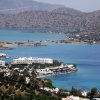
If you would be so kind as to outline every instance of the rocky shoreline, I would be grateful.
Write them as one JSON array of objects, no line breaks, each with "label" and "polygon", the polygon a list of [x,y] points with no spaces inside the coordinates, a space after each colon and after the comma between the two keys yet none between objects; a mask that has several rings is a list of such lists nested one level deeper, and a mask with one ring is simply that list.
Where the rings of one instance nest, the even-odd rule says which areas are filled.
[{"label": "rocky shoreline", "polygon": [[45,40],[39,41],[25,42],[0,42],[0,50],[12,50],[16,48],[18,46],[31,46],[35,47],[42,46],[46,46],[50,44],[51,43],[55,43],[56,44],[61,43],[70,44],[68,43],[75,44],[100,44],[99,40],[98,42],[92,41],[83,41],[76,39],[63,39],[61,40]]},{"label": "rocky shoreline", "polygon": [[[44,74],[41,75],[38,75],[37,78],[41,78],[46,77],[57,75],[61,75],[69,73],[73,73],[79,70],[78,69],[78,68],[73,65],[72,66],[72,67],[67,70],[64,70],[64,65],[62,69],[63,71],[56,72],[52,71],[52,73],[46,74],[42,75]],[[59,70],[60,68],[59,69],[60,66],[55,70]],[[46,70],[47,69],[43,69],[41,70]],[[52,69],[50,68],[48,69],[50,70]],[[51,68],[53,69],[55,69],[55,68]],[[38,69],[40,70],[42,69]],[[67,69],[67,66],[66,67]]]}]

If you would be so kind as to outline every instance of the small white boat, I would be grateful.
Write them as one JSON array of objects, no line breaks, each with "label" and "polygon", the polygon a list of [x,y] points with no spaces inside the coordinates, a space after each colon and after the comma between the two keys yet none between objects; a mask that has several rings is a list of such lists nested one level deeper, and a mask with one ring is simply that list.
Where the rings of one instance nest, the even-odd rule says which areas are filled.
[{"label": "small white boat", "polygon": [[10,57],[6,57],[8,56],[4,53],[0,53],[0,59],[8,59]]}]

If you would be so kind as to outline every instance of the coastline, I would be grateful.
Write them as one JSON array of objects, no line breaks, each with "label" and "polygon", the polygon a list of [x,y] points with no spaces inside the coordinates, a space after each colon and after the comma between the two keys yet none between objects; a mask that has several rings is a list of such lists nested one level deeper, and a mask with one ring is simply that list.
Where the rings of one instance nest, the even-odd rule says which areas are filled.
[{"label": "coastline", "polygon": [[37,78],[45,78],[57,75],[62,75],[72,73],[76,72],[78,69],[75,71],[65,72],[61,72],[54,74],[45,75],[41,76],[37,76]]},{"label": "coastline", "polygon": [[[84,41],[80,40],[74,37],[70,36],[71,33],[66,33],[66,34],[63,32],[55,32],[49,31],[45,33],[48,34],[64,34],[65,38],[64,36],[65,39],[61,38],[60,40],[41,40],[37,41],[37,40],[34,41],[28,40],[24,42],[20,41],[16,42],[7,42],[9,41],[4,42],[0,41],[0,46],[1,50],[10,50],[11,49],[12,51],[12,48],[16,48],[18,46],[35,46],[33,47],[42,46],[46,46],[50,44],[48,43],[53,43],[58,44],[58,43],[73,44],[85,44],[89,45],[100,44],[100,41],[97,41],[97,42],[94,40],[88,41],[90,40]],[[6,28],[8,31],[9,30],[18,30],[23,31],[23,34],[26,30],[26,32],[29,31],[29,33],[35,34],[33,33],[39,33],[37,32],[33,32],[32,29],[28,29],[14,28]],[[4,29],[5,29],[5,28],[0,28],[1,30]],[[42,35],[42,32],[41,33]]]},{"label": "coastline", "polygon": [[72,64],[68,64],[64,65],[63,63],[57,67],[55,66],[49,67],[51,68],[47,67],[42,69],[36,69],[37,75],[37,77],[41,78],[42,77],[46,77],[51,76],[64,74],[71,73],[78,71],[78,69],[76,65]]},{"label": "coastline", "polygon": [[81,42],[83,41],[80,42],[76,41],[62,40],[44,40],[40,41],[42,40],[38,41],[26,42],[0,42],[0,49],[3,50],[11,50],[19,46],[32,46],[36,47],[41,46],[46,46],[50,44],[51,43],[52,43],[59,44],[57,43],[63,44],[61,43],[68,44],[84,44],[89,45],[100,44],[100,42],[95,43]]}]

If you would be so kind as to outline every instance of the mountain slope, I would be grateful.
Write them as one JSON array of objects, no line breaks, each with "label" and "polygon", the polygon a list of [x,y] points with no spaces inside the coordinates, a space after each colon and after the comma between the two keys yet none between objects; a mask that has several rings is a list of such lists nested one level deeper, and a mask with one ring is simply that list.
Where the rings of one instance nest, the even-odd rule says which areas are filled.
[{"label": "mountain slope", "polygon": [[83,15],[82,17],[84,20],[84,25],[86,30],[90,30],[88,29],[93,30],[95,30],[100,31],[100,10],[92,12],[91,12]]},{"label": "mountain slope", "polygon": [[82,16],[75,15],[75,16],[73,15],[63,14],[51,12],[43,11],[28,11],[24,12],[12,15],[1,15],[0,18],[0,27],[5,27],[26,28],[47,28],[57,30],[75,29],[78,30],[83,29],[81,30],[87,29],[85,30],[96,29],[100,29],[100,15],[98,11],[97,15],[95,12],[81,15]]},{"label": "mountain slope", "polygon": [[7,14],[12,13],[17,13],[15,12],[19,13],[17,12],[29,11],[33,10],[46,11],[51,11],[60,7],[65,7],[60,5],[55,5],[44,3],[39,2],[32,0],[0,0],[0,13],[7,13],[5,14],[9,13]]},{"label": "mountain slope", "polygon": [[80,15],[84,13],[82,12],[71,8],[63,7],[62,8],[58,8],[53,10],[52,12],[63,14],[76,15]]},{"label": "mountain slope", "polygon": [[52,12],[42,11],[26,11],[28,12],[24,12],[13,15],[1,15],[0,18],[0,27],[4,27],[19,28],[29,28],[31,29],[36,28],[40,28],[44,29],[44,28],[52,30],[56,30],[60,31],[68,29],[78,29],[82,27],[82,24],[81,24],[83,20],[82,20],[80,16],[75,16],[63,14],[56,13]]}]

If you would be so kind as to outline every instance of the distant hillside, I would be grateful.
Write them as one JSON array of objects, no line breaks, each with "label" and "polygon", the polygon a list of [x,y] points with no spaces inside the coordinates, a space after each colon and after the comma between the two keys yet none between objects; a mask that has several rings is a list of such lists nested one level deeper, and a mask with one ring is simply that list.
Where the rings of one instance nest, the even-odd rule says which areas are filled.
[{"label": "distant hillside", "polygon": [[92,30],[95,30],[100,31],[100,10],[96,11],[93,12],[89,13],[88,13],[82,16],[82,17],[84,20],[84,25],[85,29],[90,30],[88,29]]},{"label": "distant hillside", "polygon": [[70,12],[72,13],[59,13],[52,11],[54,12],[50,11],[52,12],[44,11],[24,11],[26,12],[22,12],[17,14],[9,15],[5,15],[1,14],[0,17],[0,27],[7,28],[19,28],[38,30],[42,31],[43,30],[47,31],[60,32],[67,32],[69,30],[75,30],[79,31],[82,30],[80,31],[86,30],[95,31],[93,30],[98,31],[100,31],[100,11],[97,11],[89,13],[82,13],[81,15],[81,12],[77,14]]},{"label": "distant hillside", "polygon": [[32,28],[30,29],[38,28],[54,30],[54,31],[56,30],[60,31],[70,29],[80,29],[82,27],[82,23],[83,19],[82,20],[80,16],[75,16],[63,14],[51,12],[43,11],[31,11],[29,12],[23,12],[18,14],[12,15],[1,15],[0,18],[0,27],[6,27],[21,28]]},{"label": "distant hillside", "polygon": [[53,10],[52,12],[63,14],[75,15],[79,15],[83,14],[83,12],[70,8],[64,7],[62,8],[58,8]]},{"label": "distant hillside", "polygon": [[60,5],[55,5],[44,3],[39,2],[32,0],[0,0],[0,13],[7,14],[12,13],[16,13],[25,11],[29,11],[33,10],[36,11],[34,10],[45,11],[51,11],[58,8],[63,7],[65,7]]}]

